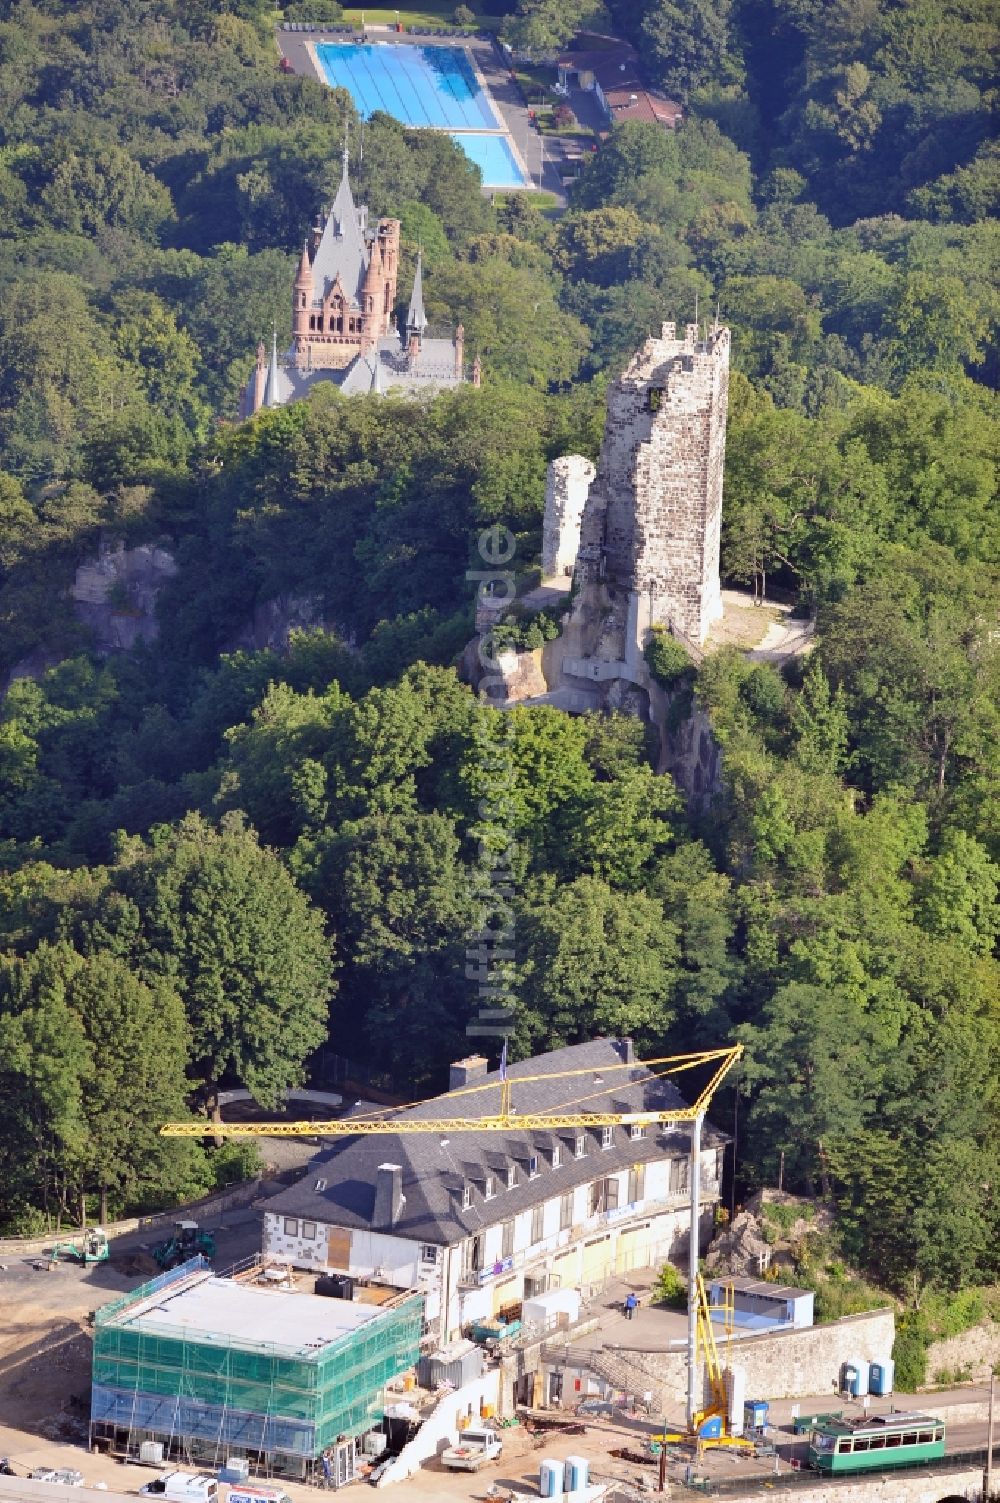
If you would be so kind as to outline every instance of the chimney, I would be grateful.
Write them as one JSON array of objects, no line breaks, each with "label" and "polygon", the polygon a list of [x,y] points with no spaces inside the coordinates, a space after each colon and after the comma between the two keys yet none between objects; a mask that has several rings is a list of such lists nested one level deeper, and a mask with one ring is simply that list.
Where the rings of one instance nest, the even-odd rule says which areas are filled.
[{"label": "chimney", "polygon": [[459,1061],[453,1062],[450,1067],[449,1090],[455,1090],[475,1084],[480,1080],[484,1079],[488,1072],[488,1061],[484,1056],[474,1055]]},{"label": "chimney", "polygon": [[634,1041],[627,1037],[619,1040],[619,1050],[623,1063],[627,1064],[631,1064],[635,1062]]},{"label": "chimney", "polygon": [[402,1166],[394,1164],[386,1163],[378,1166],[377,1173],[375,1202],[372,1223],[375,1228],[386,1228],[394,1226],[399,1219],[404,1202],[402,1191]]}]

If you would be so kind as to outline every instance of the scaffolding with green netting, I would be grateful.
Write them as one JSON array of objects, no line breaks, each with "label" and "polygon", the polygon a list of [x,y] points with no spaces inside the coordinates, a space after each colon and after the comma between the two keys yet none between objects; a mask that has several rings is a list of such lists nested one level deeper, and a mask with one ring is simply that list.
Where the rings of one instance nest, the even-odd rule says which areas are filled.
[{"label": "scaffolding with green netting", "polygon": [[215,1279],[205,1259],[196,1257],[96,1311],[94,1321],[91,1443],[135,1456],[142,1441],[163,1441],[164,1454],[217,1463],[234,1454],[248,1456],[259,1471],[306,1476],[311,1462],[336,1441],[360,1435],[383,1417],[384,1386],[417,1362],[424,1304],[421,1295],[399,1295],[385,1305],[352,1310],[357,1325],[332,1339],[326,1336],[286,1342],[253,1340],[252,1322],[245,1331],[204,1329],[196,1323],[169,1324],[163,1314],[177,1298],[210,1282],[218,1289],[229,1281]]}]

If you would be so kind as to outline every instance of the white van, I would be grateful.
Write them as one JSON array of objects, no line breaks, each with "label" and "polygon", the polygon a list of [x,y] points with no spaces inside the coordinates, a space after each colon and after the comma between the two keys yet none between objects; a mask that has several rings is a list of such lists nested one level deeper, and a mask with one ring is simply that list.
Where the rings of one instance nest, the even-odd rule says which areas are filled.
[{"label": "white van", "polygon": [[169,1471],[139,1489],[141,1495],[161,1497],[165,1503],[219,1503],[219,1485],[215,1478],[207,1474],[193,1474],[181,1471]]}]

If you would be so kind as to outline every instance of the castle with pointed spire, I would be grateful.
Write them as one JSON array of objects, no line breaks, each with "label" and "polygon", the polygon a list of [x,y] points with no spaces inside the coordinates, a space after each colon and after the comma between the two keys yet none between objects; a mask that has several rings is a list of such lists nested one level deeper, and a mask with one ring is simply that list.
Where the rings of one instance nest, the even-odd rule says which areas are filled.
[{"label": "castle with pointed spire", "polygon": [[482,371],[478,358],[466,374],[463,327],[459,323],[451,337],[429,337],[423,294],[423,269],[420,254],[405,323],[401,329],[394,322],[401,228],[398,220],[383,218],[370,230],[367,207],[355,205],[348,174],[348,154],[345,146],[341,181],[329,214],[314,227],[312,239],[304,244],[293,286],[292,343],[280,356],[274,335],[270,355],[262,342],[258,347],[255,369],[241,394],[240,416],[245,419],[263,407],[276,407],[305,396],[314,381],[331,380],[346,394],[385,393],[393,389],[411,395],[461,384],[469,379],[478,387]]}]

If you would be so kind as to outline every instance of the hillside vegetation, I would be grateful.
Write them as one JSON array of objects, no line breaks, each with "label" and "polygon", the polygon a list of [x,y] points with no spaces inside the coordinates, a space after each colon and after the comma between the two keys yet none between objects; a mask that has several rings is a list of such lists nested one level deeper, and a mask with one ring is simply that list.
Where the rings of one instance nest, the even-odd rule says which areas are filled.
[{"label": "hillside vegetation", "polygon": [[[655,1053],[744,1039],[737,1157],[742,1190],[777,1180],[837,1204],[846,1256],[908,1298],[996,1279],[1000,1224],[997,860],[996,162],[987,134],[989,6],[920,0],[885,7],[754,1],[686,5],[609,6],[688,113],[676,135],[630,123],[611,132],[553,219],[522,196],[490,205],[458,148],[378,116],[367,126],[356,196],[404,223],[403,305],[419,240],[430,320],[461,319],[486,381],[416,408],[394,398],[345,400],[332,388],[235,428],[235,396],[273,319],[287,338],[296,251],[339,176],[347,97],[278,72],[269,11],[255,0],[6,0],[0,12],[0,671],[40,645],[65,661],[8,692],[0,721],[0,1225],[27,1229],[104,1194],[113,1210],[166,1202],[212,1178],[204,1150],[155,1137],[158,1123],[240,1081],[271,1104],[326,1044],[394,1075],[400,1090],[436,1090],[479,1002],[465,954],[480,921],[480,848],[513,846],[517,1052],[621,1032]],[[704,821],[688,816],[670,779],[654,776],[640,724],[482,706],[450,666],[469,633],[480,530],[510,527],[524,571],[537,560],[546,461],[563,452],[597,453],[607,377],[662,318],[692,318],[696,299],[731,323],[734,349],[723,540],[723,573],[817,614],[817,652],[785,676],[724,651],[683,675],[722,743],[726,793]],[[106,662],[92,657],[64,593],[77,563],[106,535],[166,542],[181,566],[163,597],[160,643]],[[315,596],[340,634],[300,633],[286,657],[229,646],[256,606],[283,592]],[[484,825],[484,744],[507,744],[512,770],[502,829]],[[520,22],[574,29],[581,5],[524,0]],[[732,1120],[732,1092],[717,1099],[720,1126]]]}]

